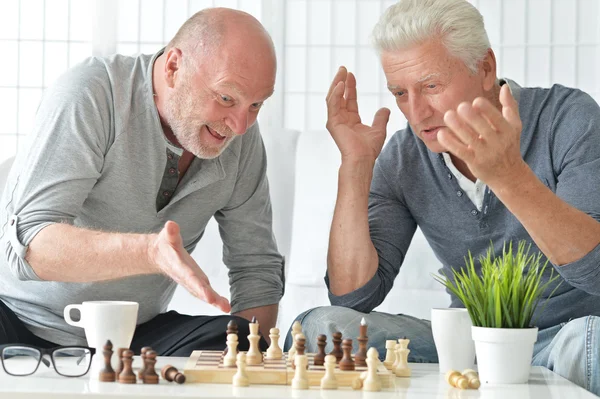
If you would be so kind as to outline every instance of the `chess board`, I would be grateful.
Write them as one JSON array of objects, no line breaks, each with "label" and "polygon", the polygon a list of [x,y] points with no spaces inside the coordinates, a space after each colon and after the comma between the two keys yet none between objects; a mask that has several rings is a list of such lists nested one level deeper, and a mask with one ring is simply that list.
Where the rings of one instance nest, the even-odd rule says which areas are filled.
[{"label": "chess board", "polygon": [[[203,383],[214,383],[231,384],[233,376],[237,371],[237,367],[223,367],[223,353],[219,351],[194,351],[190,356],[184,369],[184,373],[188,382]],[[287,352],[282,360],[265,359],[262,365],[248,365],[246,369],[250,384],[281,385],[291,385],[295,372],[287,358]],[[367,371],[367,367],[358,367],[353,371],[342,371],[336,366],[335,374],[340,387],[351,387],[354,380],[360,377],[361,373]],[[307,372],[309,386],[320,386],[320,382],[325,373],[325,366],[314,366],[314,353],[307,353],[309,366]],[[383,388],[394,387],[395,375],[380,362],[377,371]]]}]

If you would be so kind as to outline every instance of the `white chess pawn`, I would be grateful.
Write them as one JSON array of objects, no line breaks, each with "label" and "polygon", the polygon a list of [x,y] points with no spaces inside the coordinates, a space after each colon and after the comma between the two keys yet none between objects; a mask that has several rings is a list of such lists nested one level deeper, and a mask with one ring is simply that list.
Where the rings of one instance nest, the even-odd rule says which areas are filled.
[{"label": "white chess pawn", "polygon": [[292,338],[292,343],[291,347],[288,352],[288,358],[291,362],[292,361],[296,353],[295,342],[295,338],[298,333],[302,333],[302,327],[299,321],[295,320],[292,326],[291,336]]},{"label": "white chess pawn", "polygon": [[238,387],[244,387],[249,386],[249,380],[246,371],[246,353],[240,352],[237,356],[237,371],[232,380],[232,385]]},{"label": "white chess pawn", "polygon": [[292,389],[301,390],[305,390],[309,388],[307,372],[307,368],[308,360],[306,355],[295,355],[295,365],[296,365],[294,377],[292,380]]},{"label": "white chess pawn", "polygon": [[325,374],[321,380],[321,389],[338,389],[338,383],[335,374],[336,360],[335,356],[331,355],[327,355],[324,360]]},{"label": "white chess pawn", "polygon": [[263,360],[263,355],[259,348],[259,342],[260,338],[259,331],[259,322],[249,323],[250,335],[248,335],[249,345],[249,349],[246,356],[246,361],[248,365],[257,365],[262,364]]},{"label": "white chess pawn", "polygon": [[363,391],[381,391],[381,382],[379,377],[377,374],[377,367],[379,362],[378,355],[378,351],[372,346],[367,353],[367,357],[366,361],[368,369],[366,378],[364,379],[363,386]]},{"label": "white chess pawn", "polygon": [[397,361],[396,366],[393,370],[394,374],[399,377],[411,377],[411,370],[408,366],[407,358],[410,351],[407,347],[410,340],[406,339],[399,339],[396,347],[396,351]]},{"label": "white chess pawn", "polygon": [[393,370],[393,366],[396,361],[395,349],[396,345],[396,341],[394,340],[386,340],[386,357],[383,363],[385,367],[389,370]]},{"label": "white chess pawn", "polygon": [[283,358],[283,352],[278,343],[279,337],[280,337],[278,328],[271,328],[269,338],[270,336],[271,344],[266,352],[266,359],[273,359],[277,360]]},{"label": "white chess pawn", "polygon": [[236,364],[236,358],[238,342],[238,338],[237,334],[231,333],[227,335],[227,341],[226,343],[228,348],[227,353],[223,359],[223,367],[234,367]]}]

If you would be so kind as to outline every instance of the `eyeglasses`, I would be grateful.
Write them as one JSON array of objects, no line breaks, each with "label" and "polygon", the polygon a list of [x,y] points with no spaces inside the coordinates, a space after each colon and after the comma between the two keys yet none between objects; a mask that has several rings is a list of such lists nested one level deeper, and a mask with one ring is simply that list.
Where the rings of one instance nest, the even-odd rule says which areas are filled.
[{"label": "eyeglasses", "polygon": [[[60,375],[68,377],[77,377],[85,375],[90,370],[91,360],[95,350],[91,348],[80,346],[58,347],[46,349],[27,345],[16,344],[0,345],[0,357],[4,371],[8,374],[14,376],[27,376],[36,372],[41,362],[48,367],[52,364],[55,371]],[[50,362],[46,357],[50,357]]]}]

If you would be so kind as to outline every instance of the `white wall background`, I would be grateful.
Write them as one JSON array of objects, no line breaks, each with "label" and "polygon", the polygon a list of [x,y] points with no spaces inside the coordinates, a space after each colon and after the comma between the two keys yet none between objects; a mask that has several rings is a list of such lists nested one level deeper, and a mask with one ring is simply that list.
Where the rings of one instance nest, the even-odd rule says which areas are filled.
[{"label": "white wall background", "polygon": [[[283,127],[304,131],[323,130],[325,125],[325,96],[331,79],[339,65],[345,65],[357,75],[360,110],[364,120],[370,121],[375,111],[384,105],[392,109],[389,134],[404,127],[405,119],[395,107],[394,99],[386,88],[385,80],[377,59],[369,44],[370,31],[385,8],[395,2],[388,0],[3,0],[0,4],[0,53],[4,56],[0,68],[0,162],[13,155],[25,140],[42,92],[57,76],[75,63],[90,55],[152,53],[166,44],[184,20],[197,11],[206,7],[221,6],[245,10],[258,18],[272,34],[277,49],[279,66],[275,95],[267,103],[259,116],[262,126],[276,129]],[[488,33],[499,63],[499,75],[509,77],[526,86],[548,86],[555,83],[582,88],[600,102],[600,0],[471,0],[483,14]],[[310,237],[296,236],[293,248],[308,248],[295,253],[289,266],[301,270],[303,261],[310,262],[311,238],[320,237],[320,246],[326,246],[327,231],[318,231]],[[419,235],[413,242],[413,253],[432,260],[426,242]],[[296,189],[319,195],[312,179],[300,179]],[[306,215],[295,215],[294,220],[307,222],[312,206],[303,206]],[[310,279],[316,281],[324,300],[321,269]],[[308,161],[316,154],[305,152]],[[315,197],[313,207],[320,203]]]},{"label": "white wall background", "polygon": [[[75,63],[90,55],[104,55],[116,52],[127,54],[154,52],[166,43],[185,19],[202,8],[220,6],[242,9],[252,14],[264,23],[272,34],[277,48],[280,67],[275,96],[268,103],[261,116],[261,124],[268,126],[308,130],[323,129],[325,122],[324,98],[332,76],[339,65],[344,65],[357,74],[360,107],[364,118],[368,121],[379,107],[387,106],[394,110],[389,127],[390,132],[402,128],[406,121],[395,108],[394,99],[386,90],[383,74],[369,43],[370,32],[378,17],[387,6],[395,2],[390,0],[3,0],[0,4],[0,53],[4,55],[0,71],[0,162],[14,154],[19,146],[19,137],[27,135],[42,92],[57,76]],[[488,33],[499,62],[499,74],[529,86],[548,86],[555,83],[581,88],[600,101],[600,0],[471,0],[483,13]]]}]

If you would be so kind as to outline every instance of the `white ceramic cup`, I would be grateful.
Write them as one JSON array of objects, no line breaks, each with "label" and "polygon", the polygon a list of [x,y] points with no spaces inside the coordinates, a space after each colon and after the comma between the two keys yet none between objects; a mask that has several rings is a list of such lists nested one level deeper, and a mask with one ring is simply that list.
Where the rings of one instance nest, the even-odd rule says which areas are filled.
[{"label": "white ceramic cup", "polygon": [[[81,304],[75,304],[67,305],[64,310],[64,317],[66,322],[71,325],[83,328],[87,339],[88,346],[96,349],[96,354],[90,371],[92,379],[97,377],[97,368],[102,366],[103,362],[102,349],[108,339],[112,342],[114,353],[112,357],[111,363],[115,368],[118,364],[118,359],[116,355],[118,348],[129,348],[136,328],[139,305],[137,302],[117,301],[85,301]],[[71,316],[71,311],[75,309],[79,311],[80,315],[80,321],[74,321]]]},{"label": "white ceramic cup", "polygon": [[[137,321],[137,317],[139,305],[137,302],[115,301],[86,301],[81,304],[75,304],[67,305],[64,310],[64,318],[67,323],[74,326],[84,328],[88,346],[101,350],[108,339],[112,342],[114,350],[118,348],[129,348],[134,334]],[[71,311],[76,308],[80,314],[80,321],[74,321],[71,316]]]},{"label": "white ceramic cup", "polygon": [[439,363],[439,369],[440,373],[445,373],[449,370],[456,370],[461,372],[465,369],[474,367],[475,357],[475,346],[472,339],[471,330],[472,323],[469,315],[466,309],[460,308],[433,308],[431,311],[431,325]]}]

